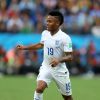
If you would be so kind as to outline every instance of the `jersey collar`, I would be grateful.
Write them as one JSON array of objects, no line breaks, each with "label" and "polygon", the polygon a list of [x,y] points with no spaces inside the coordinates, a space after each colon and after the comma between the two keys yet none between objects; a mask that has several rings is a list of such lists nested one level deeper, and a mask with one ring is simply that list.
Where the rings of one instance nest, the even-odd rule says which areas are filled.
[{"label": "jersey collar", "polygon": [[58,32],[53,35],[51,35],[51,34],[50,32],[51,37],[54,37],[61,32],[61,29],[59,29]]}]

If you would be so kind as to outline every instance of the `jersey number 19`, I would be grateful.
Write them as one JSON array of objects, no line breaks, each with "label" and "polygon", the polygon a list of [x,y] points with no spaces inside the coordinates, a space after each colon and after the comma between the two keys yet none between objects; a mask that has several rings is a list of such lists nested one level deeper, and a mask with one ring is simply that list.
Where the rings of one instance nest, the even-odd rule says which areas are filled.
[{"label": "jersey number 19", "polygon": [[53,55],[54,53],[54,52],[53,48],[48,48],[48,55]]}]

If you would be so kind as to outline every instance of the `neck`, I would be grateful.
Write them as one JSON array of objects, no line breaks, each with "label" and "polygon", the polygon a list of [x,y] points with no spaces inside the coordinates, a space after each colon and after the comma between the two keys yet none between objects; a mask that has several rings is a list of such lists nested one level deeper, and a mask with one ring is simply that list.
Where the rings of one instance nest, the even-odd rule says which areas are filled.
[{"label": "neck", "polygon": [[52,35],[56,34],[59,30],[60,29],[56,29],[58,30],[50,31],[51,35]]}]

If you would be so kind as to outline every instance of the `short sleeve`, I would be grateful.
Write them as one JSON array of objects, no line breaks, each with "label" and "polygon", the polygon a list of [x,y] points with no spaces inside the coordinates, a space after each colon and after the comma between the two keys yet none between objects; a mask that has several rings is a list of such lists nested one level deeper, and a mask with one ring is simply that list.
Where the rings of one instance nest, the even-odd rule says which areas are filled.
[{"label": "short sleeve", "polygon": [[72,52],[73,51],[72,48],[72,43],[71,39],[68,35],[66,36],[65,36],[63,40],[64,52]]},{"label": "short sleeve", "polygon": [[45,31],[43,31],[41,37],[40,43],[44,44],[45,38]]}]

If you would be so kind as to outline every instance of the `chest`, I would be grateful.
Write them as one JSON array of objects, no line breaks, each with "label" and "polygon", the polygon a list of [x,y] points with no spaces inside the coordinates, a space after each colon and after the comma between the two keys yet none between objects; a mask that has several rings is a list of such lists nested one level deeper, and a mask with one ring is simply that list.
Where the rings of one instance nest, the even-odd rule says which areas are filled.
[{"label": "chest", "polygon": [[44,45],[47,47],[57,48],[62,46],[63,44],[63,42],[61,38],[54,38],[48,37],[45,41]]}]

